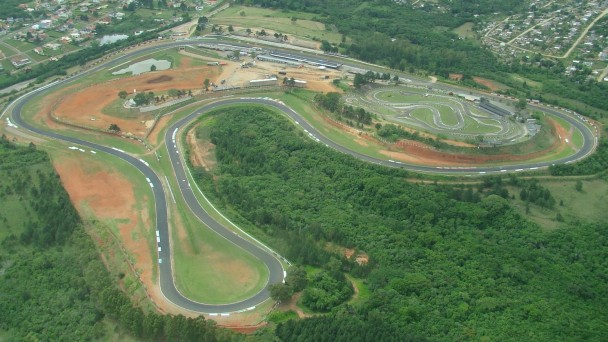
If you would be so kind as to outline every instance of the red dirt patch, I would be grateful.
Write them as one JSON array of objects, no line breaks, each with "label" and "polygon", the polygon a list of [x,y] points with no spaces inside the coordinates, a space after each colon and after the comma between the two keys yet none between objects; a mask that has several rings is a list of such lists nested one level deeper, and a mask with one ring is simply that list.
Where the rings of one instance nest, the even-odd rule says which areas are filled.
[{"label": "red dirt patch", "polygon": [[[152,277],[153,264],[150,251],[146,239],[146,227],[151,230],[151,224],[146,210],[138,210],[136,206],[136,200],[133,188],[129,181],[118,172],[109,170],[99,162],[73,158],[63,157],[54,161],[54,165],[70,198],[82,217],[94,216],[100,219],[120,220],[126,222],[118,224],[120,241],[124,248],[135,261],[129,261],[149,295],[155,286]],[[155,300],[155,304],[162,306],[163,302]]]},{"label": "red dirt patch", "polygon": [[[78,159],[62,158],[54,163],[55,168],[61,177],[64,186],[68,192],[71,200],[77,207],[80,211],[87,205],[95,215],[101,218],[123,218],[132,216],[132,208],[135,203],[134,193],[131,184],[118,173],[110,172],[104,170],[98,165],[87,163]],[[88,213],[81,212],[82,216]]]},{"label": "red dirt patch", "polygon": [[187,137],[187,142],[192,152],[190,154],[190,158],[193,165],[201,167],[208,171],[214,168],[216,164],[210,157],[212,153],[213,146],[210,142],[200,141],[196,139],[196,133],[194,128],[188,132]]},{"label": "red dirt patch", "polygon": [[139,92],[150,92],[161,93],[173,88],[181,90],[199,90],[205,78],[215,78],[219,73],[218,68],[202,67],[193,68],[184,68],[146,73],[141,75],[117,79],[99,84],[93,85],[71,94],[64,95],[61,99],[56,101],[55,115],[59,118],[68,122],[103,130],[107,129],[111,123],[117,124],[125,133],[130,133],[136,136],[143,136],[147,130],[145,121],[151,118],[152,113],[138,113],[136,108],[131,111],[137,113],[136,118],[126,118],[104,114],[102,110],[110,105],[118,99],[117,92],[123,89],[131,93],[135,89]]},{"label": "red dirt patch", "polygon": [[489,90],[494,91],[499,90],[504,88],[500,86],[490,80],[478,77],[473,77],[473,79],[475,82],[488,88]]},{"label": "red dirt patch", "polygon": [[[461,166],[472,165],[476,165],[494,162],[500,162],[523,161],[541,157],[551,151],[559,151],[565,143],[556,138],[552,145],[542,150],[531,153],[519,155],[505,154],[485,155],[452,154],[439,151],[418,142],[408,141],[401,141],[395,144],[402,152],[398,152],[385,150],[380,152],[395,159],[406,162],[437,166],[448,166],[456,165]],[[561,131],[561,134],[566,134],[565,130],[553,120],[547,119],[556,131]]]}]

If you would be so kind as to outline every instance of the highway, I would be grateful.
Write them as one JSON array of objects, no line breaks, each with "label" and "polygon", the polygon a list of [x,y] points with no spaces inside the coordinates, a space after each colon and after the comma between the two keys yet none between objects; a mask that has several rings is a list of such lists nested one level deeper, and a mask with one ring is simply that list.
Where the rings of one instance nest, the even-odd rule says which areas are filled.
[{"label": "highway", "polygon": [[389,167],[397,167],[418,172],[465,175],[533,170],[559,163],[570,163],[586,156],[592,152],[596,143],[592,132],[583,122],[569,115],[542,107],[542,110],[560,117],[569,122],[582,132],[585,144],[575,155],[555,161],[502,166],[442,168],[409,164],[396,161],[377,159],[346,148],[335,143],[321,134],[292,109],[277,101],[265,98],[227,98],[206,104],[169,127],[165,134],[165,143],[181,195],[194,214],[211,229],[239,247],[247,251],[266,265],[269,271],[269,277],[263,290],[253,296],[240,302],[216,305],[195,302],[181,295],[174,284],[169,228],[167,220],[167,212],[168,208],[165,190],[159,176],[151,169],[147,163],[125,152],[112,147],[104,146],[81,139],[63,135],[31,125],[22,119],[21,114],[24,105],[35,97],[40,96],[97,71],[129,61],[141,55],[155,51],[186,44],[184,41],[172,41],[123,54],[119,54],[113,59],[99,64],[77,75],[57,81],[21,96],[8,106],[2,116],[8,111],[13,124],[18,127],[49,138],[59,140],[95,151],[103,152],[124,160],[139,170],[148,181],[154,194],[156,216],[160,287],[163,294],[169,301],[183,308],[194,312],[214,314],[225,314],[252,309],[269,298],[269,286],[283,281],[285,273],[277,255],[264,246],[254,243],[243,237],[244,233],[235,233],[218,222],[204,210],[198,201],[189,182],[177,141],[177,132],[197,117],[211,110],[224,106],[238,104],[255,104],[269,106],[278,109],[304,130],[314,141],[324,144],[330,148],[365,161]]}]

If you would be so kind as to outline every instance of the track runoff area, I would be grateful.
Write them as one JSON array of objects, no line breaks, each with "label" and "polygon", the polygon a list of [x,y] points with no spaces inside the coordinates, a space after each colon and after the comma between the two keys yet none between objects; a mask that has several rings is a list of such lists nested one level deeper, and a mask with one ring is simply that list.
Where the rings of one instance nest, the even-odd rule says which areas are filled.
[{"label": "track runoff area", "polygon": [[[24,129],[42,136],[98,152],[106,153],[126,161],[141,172],[148,182],[154,194],[157,227],[156,238],[158,249],[159,282],[162,293],[171,303],[190,311],[214,315],[224,315],[251,310],[270,298],[269,286],[285,281],[286,272],[280,260],[287,261],[269,248],[251,237],[245,238],[246,233],[238,234],[219,223],[200,205],[186,175],[187,170],[177,145],[176,135],[178,131],[201,115],[218,107],[242,104],[254,104],[272,107],[280,111],[306,132],[311,139],[328,147],[362,160],[389,167],[396,167],[418,172],[463,175],[468,174],[533,170],[560,163],[569,163],[583,158],[593,152],[597,139],[589,127],[585,124],[580,116],[566,114],[559,110],[536,106],[536,108],[567,121],[582,133],[584,142],[582,147],[573,155],[554,161],[498,166],[444,168],[410,164],[397,161],[379,159],[371,157],[337,144],[320,133],[295,111],[279,101],[268,98],[256,98],[250,97],[223,99],[205,105],[172,125],[165,134],[165,141],[179,189],[192,212],[204,223],[218,234],[250,253],[265,264],[269,271],[269,276],[263,289],[251,297],[238,302],[217,305],[201,303],[188,299],[179,292],[175,286],[171,258],[171,247],[167,217],[168,207],[166,194],[159,176],[146,162],[112,146],[106,146],[39,128],[28,123],[21,117],[23,106],[35,97],[43,96],[69,83],[76,83],[79,79],[112,66],[127,62],[139,56],[172,47],[184,46],[184,41],[169,41],[130,52],[113,55],[111,59],[101,63],[81,73],[61,79],[25,94],[12,102],[2,114],[3,119],[8,112],[7,124],[17,129]],[[438,126],[449,128],[461,127],[464,123],[464,116],[455,123],[445,123],[439,111],[430,110],[433,122]],[[496,124],[497,132],[503,132],[509,129]],[[426,120],[414,116],[410,110],[409,117],[422,122]],[[487,121],[491,127],[491,121]]]}]

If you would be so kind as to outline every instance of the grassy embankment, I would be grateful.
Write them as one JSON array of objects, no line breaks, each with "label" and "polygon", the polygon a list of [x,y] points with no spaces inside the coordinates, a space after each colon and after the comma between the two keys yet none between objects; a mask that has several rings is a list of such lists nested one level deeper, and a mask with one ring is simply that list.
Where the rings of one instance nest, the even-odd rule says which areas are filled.
[{"label": "grassy embankment", "polygon": [[[333,28],[329,28],[324,24],[315,20],[315,14],[299,12],[275,10],[260,8],[241,6],[232,6],[227,9],[219,13],[210,20],[211,24],[226,25],[232,25],[236,27],[250,28],[254,31],[259,28],[319,41],[326,40],[332,43],[340,43],[342,35]],[[294,22],[292,18],[298,18]]]}]

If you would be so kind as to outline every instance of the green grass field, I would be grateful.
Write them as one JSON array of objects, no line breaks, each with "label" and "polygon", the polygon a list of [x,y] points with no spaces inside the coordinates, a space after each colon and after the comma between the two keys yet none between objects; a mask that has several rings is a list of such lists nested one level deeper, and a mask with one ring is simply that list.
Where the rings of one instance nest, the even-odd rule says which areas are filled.
[{"label": "green grass field", "polygon": [[35,47],[39,46],[38,45],[31,43],[28,42],[11,39],[6,39],[5,42],[6,43],[22,52],[28,52],[32,51]]},{"label": "green grass field", "polygon": [[[356,142],[353,136],[338,128],[329,124],[323,119],[322,115],[312,108],[310,104],[295,96],[287,94],[282,94],[279,98],[285,103],[297,112],[310,124],[314,127],[322,134],[331,140],[343,146],[367,155],[382,159],[390,159],[378,152],[384,148],[379,145],[371,143],[363,145]],[[303,91],[299,91],[298,94],[314,94],[313,92]],[[302,130],[300,134],[304,134]]]},{"label": "green grass field", "polygon": [[380,92],[376,94],[377,99],[388,102],[395,103],[418,103],[424,101],[429,98],[426,98],[422,95],[408,94],[404,94],[388,91]]},{"label": "green grass field", "polygon": [[[553,209],[545,209],[531,204],[529,214],[525,214],[525,203],[519,199],[518,193],[510,188],[511,193],[516,193],[516,199],[514,203],[515,208],[523,215],[531,219],[542,227],[549,230],[558,228],[563,224],[557,221],[556,217],[558,212],[567,220],[574,220],[594,222],[604,222],[608,221],[608,211],[605,210],[605,204],[608,199],[608,182],[601,179],[582,179],[583,189],[581,192],[575,191],[576,179],[574,178],[552,179],[541,180],[541,185],[550,190],[557,203]],[[564,205],[559,205],[561,201]]]},{"label": "green grass field", "polygon": [[[578,150],[582,147],[584,142],[582,133],[577,129],[574,129],[572,125],[567,121],[556,116],[551,116],[551,119],[555,120],[558,124],[562,126],[566,131],[571,132],[572,136],[570,141]],[[566,138],[562,137],[562,140]]]},{"label": "green grass field", "polygon": [[412,110],[410,115],[414,118],[423,122],[432,127],[436,127],[433,121],[433,113],[430,109],[426,108],[417,108]]},{"label": "green grass field", "polygon": [[584,139],[582,133],[579,131],[577,130],[573,132],[572,139],[572,143],[579,149],[583,146],[584,142]]},{"label": "green grass field", "polygon": [[436,106],[439,112],[441,120],[445,125],[452,126],[457,125],[458,123],[457,115],[456,114],[449,106],[437,104],[439,105]]},{"label": "green grass field", "polygon": [[4,55],[4,57],[9,58],[12,56],[16,55],[16,52],[8,47],[2,44],[0,44],[0,50]]},{"label": "green grass field", "polygon": [[[467,133],[474,134],[490,134],[499,132],[501,128],[487,124],[486,125],[478,123],[477,121],[467,116],[464,116],[464,120],[465,124],[463,131]],[[490,120],[476,119],[482,122],[487,122]]]},{"label": "green grass field", "polygon": [[475,23],[471,22],[467,22],[452,30],[461,38],[474,38],[476,37],[476,33],[473,28]]},{"label": "green grass field", "polygon": [[[327,30],[326,25],[317,21],[313,21],[314,16],[313,14],[297,12],[285,12],[277,10],[240,6],[231,6],[231,7],[219,13],[210,20],[211,23],[221,25],[232,25],[237,27],[250,28],[262,28],[278,32],[285,34],[321,40],[326,40],[333,43],[340,43],[342,35],[334,29]],[[293,17],[298,19],[294,22],[290,19]],[[239,13],[244,12],[244,17]]]},{"label": "green grass field", "polygon": [[10,72],[14,70],[16,70],[15,69],[10,60],[8,58],[1,61],[0,62],[2,66],[3,67],[5,72]]},{"label": "green grass field", "polygon": [[353,285],[356,289],[356,293],[348,302],[348,304],[353,305],[364,303],[370,298],[371,292],[368,286],[363,279],[355,278],[347,274],[346,277]]},{"label": "green grass field", "polygon": [[[259,260],[209,229],[193,215],[177,191],[178,187],[174,177],[168,177],[170,185],[177,203],[171,206],[172,236],[175,279],[176,285],[182,294],[196,301],[213,304],[228,303],[244,299],[260,291],[266,283],[268,276],[268,269]],[[158,152],[161,159],[160,165],[155,159],[150,159],[150,164],[162,169],[164,174],[172,176],[172,170],[165,149],[161,148]],[[209,204],[199,199],[201,204],[212,216],[216,216]],[[173,197],[168,192],[170,204]]]},{"label": "green grass field", "polygon": [[[117,97],[117,99],[113,101],[110,105],[102,109],[102,113],[111,116],[119,118],[131,119],[140,117],[141,114],[139,110],[134,108],[125,108],[124,106],[125,100]],[[148,116],[150,117],[145,120],[152,119],[152,112],[147,112]]]}]

